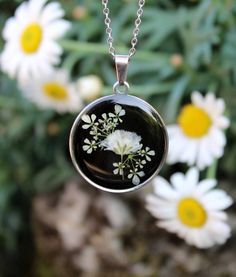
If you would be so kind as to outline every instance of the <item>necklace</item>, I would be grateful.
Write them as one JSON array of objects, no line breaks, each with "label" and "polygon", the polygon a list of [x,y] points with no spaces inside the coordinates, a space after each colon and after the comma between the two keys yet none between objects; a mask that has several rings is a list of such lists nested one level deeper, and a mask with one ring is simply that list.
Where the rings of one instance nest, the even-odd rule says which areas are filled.
[{"label": "necklace", "polygon": [[141,187],[149,181],[159,172],[166,158],[168,146],[168,138],[164,123],[156,110],[145,101],[135,96],[128,95],[129,85],[126,80],[127,78],[128,65],[131,57],[135,54],[141,20],[145,0],[139,0],[136,20],[131,41],[131,47],[128,55],[117,55],[113,43],[110,13],[108,6],[108,0],[102,0],[106,31],[109,48],[109,52],[114,59],[116,71],[117,79],[113,87],[113,95],[103,97],[86,106],[77,117],[72,127],[69,140],[71,158],[78,172],[92,185],[100,189],[105,191],[121,193],[135,190]]}]

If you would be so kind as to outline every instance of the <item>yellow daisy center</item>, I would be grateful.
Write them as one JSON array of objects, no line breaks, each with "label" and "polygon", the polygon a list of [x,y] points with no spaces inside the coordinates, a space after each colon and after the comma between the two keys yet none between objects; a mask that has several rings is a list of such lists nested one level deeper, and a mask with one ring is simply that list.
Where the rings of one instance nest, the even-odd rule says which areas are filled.
[{"label": "yellow daisy center", "polygon": [[207,214],[204,208],[201,203],[200,203],[196,200],[192,198],[185,198],[181,200],[180,201],[178,205],[178,216],[181,222],[189,227],[196,228],[201,228],[206,222],[207,218]]},{"label": "yellow daisy center", "polygon": [[36,23],[33,23],[29,25],[23,30],[20,40],[22,49],[26,54],[31,54],[36,53],[42,41],[43,34],[42,29],[40,25]]},{"label": "yellow daisy center", "polygon": [[45,94],[45,95],[54,100],[61,101],[66,100],[68,97],[68,92],[66,88],[60,84],[59,84],[55,82],[48,82],[50,83],[45,83],[43,86],[43,91]]},{"label": "yellow daisy center", "polygon": [[212,121],[209,115],[202,109],[192,104],[187,104],[189,105],[184,106],[181,111],[179,116],[178,117],[178,123],[180,126],[185,135],[192,138],[199,138],[207,134],[212,124]]}]

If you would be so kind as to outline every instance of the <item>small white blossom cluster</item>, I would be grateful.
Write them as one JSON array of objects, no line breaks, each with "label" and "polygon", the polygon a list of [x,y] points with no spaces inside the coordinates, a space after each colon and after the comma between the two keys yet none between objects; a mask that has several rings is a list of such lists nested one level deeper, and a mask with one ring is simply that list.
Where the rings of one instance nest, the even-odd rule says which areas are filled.
[{"label": "small white blossom cluster", "polygon": [[130,132],[125,130],[116,130],[119,124],[123,122],[123,118],[127,112],[118,104],[114,106],[114,112],[103,113],[99,119],[95,114],[88,115],[86,114],[82,116],[82,120],[87,124],[82,125],[82,129],[89,130],[90,139],[86,138],[84,141],[83,150],[90,154],[98,149],[109,151],[113,152],[120,157],[120,161],[112,163],[114,167],[113,174],[122,176],[122,180],[124,180],[126,175],[131,180],[134,185],[139,185],[141,177],[145,176],[143,169],[146,164],[151,161],[151,156],[155,156],[155,151],[150,149],[149,147],[144,147],[141,143],[141,137],[134,132]]}]

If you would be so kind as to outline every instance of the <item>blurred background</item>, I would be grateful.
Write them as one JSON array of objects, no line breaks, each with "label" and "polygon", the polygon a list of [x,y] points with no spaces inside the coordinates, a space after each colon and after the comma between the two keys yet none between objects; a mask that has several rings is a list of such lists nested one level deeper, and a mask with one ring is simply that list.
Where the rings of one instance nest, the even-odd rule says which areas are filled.
[{"label": "blurred background", "polygon": [[[137,192],[118,196],[98,191],[84,182],[72,166],[68,150],[68,139],[71,126],[77,113],[59,113],[52,109],[42,109],[24,98],[16,81],[0,72],[0,277],[17,276],[52,277],[97,276],[101,277],[154,276],[236,276],[235,257],[236,241],[235,237],[236,223],[236,213],[234,205],[229,211],[229,222],[233,230],[232,237],[225,245],[207,250],[199,250],[186,244],[174,235],[168,233],[156,227],[154,218],[146,211],[143,198],[152,189],[149,185]],[[192,91],[197,90],[203,93],[211,91],[226,101],[226,112],[232,122],[227,132],[227,143],[224,156],[219,162],[217,176],[221,187],[234,198],[236,197],[235,179],[236,137],[236,0],[185,0],[149,0],[146,4],[140,33],[137,53],[131,61],[128,78],[131,85],[131,93],[146,100],[158,109],[167,124],[174,123],[181,105],[189,101]],[[71,27],[64,38],[59,41],[63,49],[60,67],[68,71],[73,82],[78,83],[81,77],[94,75],[96,91],[91,93],[91,88],[84,88],[84,102],[109,94],[115,79],[113,64],[106,44],[101,1],[87,0],[88,1],[60,0],[66,19],[72,23]],[[124,52],[129,47],[137,5],[137,0],[110,0],[110,7],[116,48]],[[16,0],[0,0],[0,29],[2,30],[7,19],[14,15],[14,11],[24,1]],[[166,177],[176,171],[184,171],[186,166],[179,164],[172,166],[165,166],[160,174]],[[1,36],[0,49],[4,48],[4,41]]]}]

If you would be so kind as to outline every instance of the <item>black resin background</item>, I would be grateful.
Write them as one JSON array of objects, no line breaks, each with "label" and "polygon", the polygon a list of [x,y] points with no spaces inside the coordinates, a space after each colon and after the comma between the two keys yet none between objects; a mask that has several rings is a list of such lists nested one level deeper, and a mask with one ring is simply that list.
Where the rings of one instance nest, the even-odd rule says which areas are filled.
[{"label": "black resin background", "polygon": [[81,116],[85,114],[89,115],[94,114],[99,118],[104,113],[114,112],[114,107],[117,103],[127,112],[122,118],[123,122],[116,127],[116,130],[123,130],[133,132],[142,137],[141,143],[146,147],[147,146],[157,154],[151,157],[151,161],[146,164],[142,170],[145,172],[145,176],[140,178],[140,185],[152,176],[157,171],[164,160],[168,146],[165,128],[158,114],[144,101],[136,97],[125,95],[111,95],[113,96],[104,97],[89,105],[79,116],[76,121],[72,135],[71,143],[74,154],[75,160],[82,173],[94,183],[106,189],[118,190],[127,190],[133,188],[132,180],[128,179],[126,174],[124,181],[121,177],[122,176],[113,174],[114,167],[113,163],[120,161],[120,157],[111,151],[97,150],[89,154],[82,149],[85,138],[92,139],[88,129],[84,130],[81,126],[85,124],[81,119]]}]

